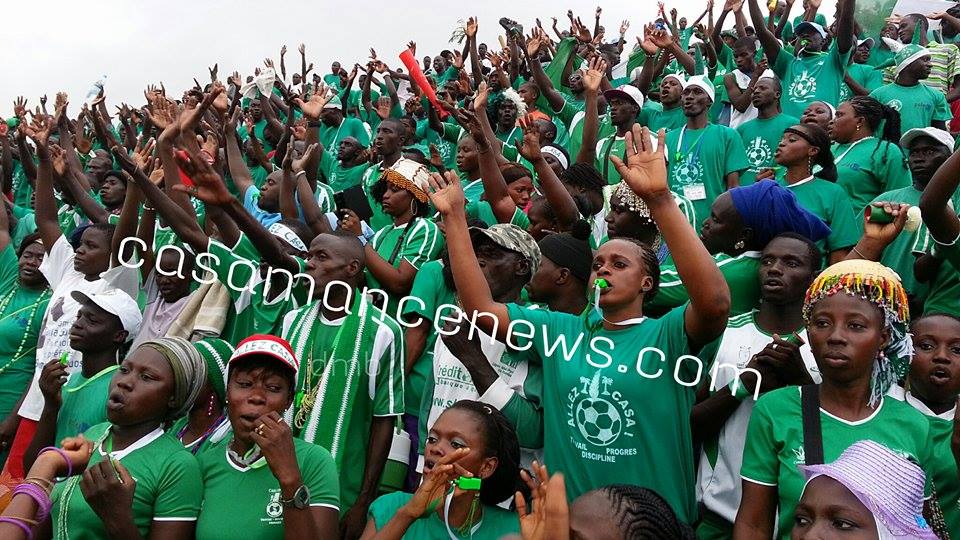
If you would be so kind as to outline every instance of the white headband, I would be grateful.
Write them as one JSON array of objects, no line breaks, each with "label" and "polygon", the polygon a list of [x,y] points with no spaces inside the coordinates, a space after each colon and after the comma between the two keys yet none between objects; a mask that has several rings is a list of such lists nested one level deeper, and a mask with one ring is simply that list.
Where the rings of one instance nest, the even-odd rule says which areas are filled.
[{"label": "white headband", "polygon": [[291,246],[300,251],[307,252],[308,248],[296,233],[287,226],[277,222],[270,226],[268,230],[270,233],[286,242]]},{"label": "white headband", "polygon": [[567,169],[569,167],[569,163],[568,159],[559,148],[549,145],[541,147],[541,152],[553,156],[561,165],[563,169]]}]

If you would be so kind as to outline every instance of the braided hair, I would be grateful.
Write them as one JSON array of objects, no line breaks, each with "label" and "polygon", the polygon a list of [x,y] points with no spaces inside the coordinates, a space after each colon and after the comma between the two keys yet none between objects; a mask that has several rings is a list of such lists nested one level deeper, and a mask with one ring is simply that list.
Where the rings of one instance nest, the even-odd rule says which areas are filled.
[{"label": "braided hair", "polygon": [[486,444],[482,451],[484,458],[495,457],[499,460],[495,471],[487,478],[482,481],[479,498],[482,503],[489,505],[497,505],[515,494],[520,484],[520,450],[515,428],[503,414],[495,407],[472,400],[460,400],[448,408],[471,412],[480,422],[483,437]]},{"label": "braided hair", "polygon": [[647,244],[639,240],[628,237],[618,237],[610,241],[623,241],[634,245],[639,248],[643,264],[648,275],[652,281],[651,289],[644,294],[644,302],[648,301],[654,297],[659,290],[660,274],[660,263],[656,252]]},{"label": "braided hair", "polygon": [[812,146],[818,149],[818,153],[811,163],[822,167],[814,176],[833,182],[837,181],[837,172],[831,148],[831,141],[829,135],[819,125],[813,124],[800,124],[786,129],[785,132],[796,134]]},{"label": "braided hair", "polygon": [[882,162],[886,164],[889,145],[898,145],[901,134],[901,117],[899,112],[891,107],[883,104],[874,98],[867,96],[857,96],[850,99],[849,102],[857,117],[864,119],[871,132],[875,133],[882,123],[883,130],[878,139],[874,152],[875,154],[883,142],[887,146],[882,154]]},{"label": "braided hair", "polygon": [[657,493],[649,489],[627,484],[612,484],[597,489],[601,494],[610,500],[612,513],[620,520],[618,524],[623,539],[664,540],[693,540],[695,536],[689,526],[679,521],[669,504]]}]

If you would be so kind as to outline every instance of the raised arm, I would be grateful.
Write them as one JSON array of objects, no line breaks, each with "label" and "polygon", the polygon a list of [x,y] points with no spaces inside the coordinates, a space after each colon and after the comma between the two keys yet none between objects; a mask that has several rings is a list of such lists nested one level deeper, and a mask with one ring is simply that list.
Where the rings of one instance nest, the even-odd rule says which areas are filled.
[{"label": "raised arm", "polygon": [[593,57],[589,63],[589,69],[583,74],[584,99],[585,103],[584,124],[581,145],[575,162],[593,165],[596,159],[596,147],[599,128],[598,99],[598,93],[606,68],[606,63],[599,57]]},{"label": "raised arm", "polygon": [[919,203],[924,222],[927,226],[930,234],[937,241],[944,244],[955,243],[960,235],[960,222],[955,209],[950,208],[949,201],[957,189],[960,182],[960,150],[949,157],[937,170],[923,191]]},{"label": "raised arm", "polygon": [[[774,35],[764,24],[764,18],[759,5],[758,0],[748,0],[751,22],[753,26],[770,65],[776,65],[776,61],[781,50],[781,46],[778,39]],[[732,2],[742,4],[742,0],[728,0],[728,6]]]},{"label": "raised arm", "polygon": [[36,145],[39,162],[38,166],[35,193],[35,220],[42,239],[45,250],[49,253],[51,249],[62,234],[57,217],[57,211],[52,181],[53,170],[50,153],[47,146],[53,123],[50,118],[42,115],[34,117],[32,125],[28,126],[23,125],[24,133],[32,139]]},{"label": "raised arm", "polygon": [[570,226],[580,217],[579,211],[571,195],[563,185],[543,156],[541,150],[539,133],[532,118],[528,116],[519,121],[523,131],[523,143],[519,150],[523,157],[532,163],[540,183],[540,188],[561,225]]},{"label": "raised arm", "polygon": [[534,32],[534,37],[528,40],[525,50],[527,57],[527,61],[534,81],[541,93],[550,105],[553,111],[560,111],[565,103],[563,96],[558,92],[546,74],[539,59],[539,55],[541,48],[545,43],[545,34],[535,29]]},{"label": "raised arm", "polygon": [[695,60],[684,50],[680,47],[678,42],[673,37],[662,30],[654,30],[649,36],[652,43],[662,50],[674,56],[688,74],[694,74],[695,68]]},{"label": "raised arm", "polygon": [[[837,34],[836,37],[838,50],[841,54],[845,54],[851,50],[854,45],[854,34],[855,18],[856,0],[838,0]],[[815,4],[818,6],[820,2],[816,0],[810,2],[812,6]]]},{"label": "raised arm", "polygon": [[247,166],[240,148],[236,128],[237,124],[242,114],[241,108],[236,108],[224,127],[225,150],[229,173],[238,192],[244,196],[249,187],[254,185],[251,173]]},{"label": "raised arm", "polygon": [[[500,152],[491,142],[490,138],[480,126],[480,117],[486,114],[484,105],[480,105],[474,112],[464,109],[456,111],[459,122],[468,129],[476,144],[478,150],[480,171],[486,201],[490,204],[499,223],[510,223],[516,211],[516,205],[508,191],[506,182],[498,164],[496,155]],[[480,87],[485,89],[485,83]]]},{"label": "raised arm", "polygon": [[[782,38],[786,25],[789,23],[791,10],[795,0],[786,0],[786,8],[782,16],[775,29],[774,34],[778,39]],[[771,16],[772,19],[772,13]]]},{"label": "raised arm", "polygon": [[658,135],[657,151],[651,151],[649,130],[636,123],[626,137],[626,164],[617,156],[610,157],[624,181],[646,202],[651,214],[671,252],[685,254],[676,261],[681,279],[692,293],[684,315],[686,332],[693,350],[697,351],[704,345],[719,336],[725,328],[731,302],[730,291],[720,270],[677,205],[667,183],[665,155],[665,133],[662,129]]}]

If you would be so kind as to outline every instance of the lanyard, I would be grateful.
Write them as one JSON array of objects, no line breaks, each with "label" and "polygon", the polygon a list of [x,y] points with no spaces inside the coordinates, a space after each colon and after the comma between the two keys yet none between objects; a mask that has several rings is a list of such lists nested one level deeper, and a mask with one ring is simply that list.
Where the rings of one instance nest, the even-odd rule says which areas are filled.
[{"label": "lanyard", "polygon": [[619,326],[628,326],[642,323],[647,317],[642,317],[632,318],[619,322],[610,321],[604,318],[602,310],[599,305],[601,288],[599,284],[596,284],[594,294],[594,308],[600,316],[602,320],[611,324]]},{"label": "lanyard", "polygon": [[[454,496],[454,492],[452,489],[446,497],[444,508],[444,516],[443,520],[449,536],[450,540],[459,540],[458,536],[454,534],[450,527],[448,519],[450,507]],[[476,533],[482,524],[482,520],[472,526],[470,530],[470,539]]]},{"label": "lanyard", "polygon": [[842,153],[835,160],[835,165],[839,165],[840,163],[850,151],[860,143],[869,139],[875,138],[871,136],[870,137],[866,137],[857,141],[853,143]]},{"label": "lanyard", "polygon": [[[678,139],[675,157],[675,162],[679,162],[683,156],[682,149],[686,128],[685,124],[681,129],[680,135]],[[687,157],[687,162],[689,163],[692,155],[698,155],[699,151],[699,145],[703,137],[706,133],[707,128],[705,126],[704,132],[699,135],[692,145],[698,151],[689,153]]]},{"label": "lanyard", "polygon": [[111,373],[119,368],[119,365],[112,365],[102,370],[88,379],[82,383],[75,387],[65,389],[69,393],[77,392],[96,380],[106,375]]}]

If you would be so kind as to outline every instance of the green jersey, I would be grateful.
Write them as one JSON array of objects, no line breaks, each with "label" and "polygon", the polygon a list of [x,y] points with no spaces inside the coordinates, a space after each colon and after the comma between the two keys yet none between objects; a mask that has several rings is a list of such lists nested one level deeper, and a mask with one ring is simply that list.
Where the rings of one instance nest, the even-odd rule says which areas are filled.
[{"label": "green jersey", "polygon": [[[417,270],[427,261],[437,259],[445,245],[444,238],[436,224],[431,220],[423,218],[414,218],[411,222],[401,225],[389,225],[379,230],[370,241],[371,245],[381,258],[395,268],[399,268],[404,260]],[[393,317],[399,317],[398,304],[400,299],[395,295],[390,295],[386,311]],[[381,289],[380,282],[367,267],[365,271],[369,287],[373,289]]]},{"label": "green jersey", "polygon": [[640,114],[641,124],[648,126],[651,132],[657,133],[661,128],[669,131],[683,127],[686,123],[686,117],[681,106],[679,104],[669,109],[665,109],[660,103],[649,100],[644,103]]},{"label": "green jersey", "polygon": [[365,172],[371,166],[367,163],[364,163],[350,167],[344,167],[338,159],[327,152],[322,152],[320,159],[320,171],[325,179],[327,184],[333,192],[339,192],[351,187],[361,184]]},{"label": "green jersey", "polygon": [[841,54],[835,42],[827,52],[797,56],[787,53],[783,48],[779,52],[772,67],[775,74],[780,78],[783,87],[782,104],[784,113],[800,118],[809,104],[817,100],[835,104],[840,102],[840,89],[844,84],[844,73],[849,59],[850,51]]},{"label": "green jersey", "polygon": [[[203,505],[197,522],[196,539],[203,540],[235,538],[240,530],[245,540],[282,540],[284,536],[284,509],[279,482],[266,462],[256,462],[251,466],[242,466],[232,461],[228,455],[228,447],[231,437],[227,437],[196,454],[203,480]],[[327,507],[339,511],[339,488],[338,475],[332,458],[327,450],[299,439],[294,439],[294,449],[302,480],[310,493],[309,507]],[[236,512],[239,507],[245,511]]]},{"label": "green jersey", "polygon": [[57,417],[55,441],[58,442],[67,437],[74,437],[85,432],[91,427],[107,421],[106,405],[113,373],[118,369],[119,365],[112,365],[88,378],[84,377],[81,371],[76,371],[69,375],[68,379],[61,389],[61,406]]},{"label": "green jersey", "polygon": [[623,160],[625,159],[625,137],[619,135],[615,132],[599,140],[596,147],[596,152],[595,167],[607,181],[608,185],[614,185],[620,182],[621,178],[619,173],[609,156],[615,156]]},{"label": "green jersey", "polygon": [[[867,64],[852,64],[847,67],[847,74],[857,83],[869,92],[871,92],[883,86],[883,76],[882,72]],[[845,82],[840,89],[840,100],[838,104],[848,100],[854,95],[848,85]]]},{"label": "green jersey", "polygon": [[[585,317],[509,304],[509,320],[529,322],[518,327],[526,335],[532,334],[533,348],[544,362],[544,402],[557,405],[544,409],[544,462],[550,469],[564,472],[569,501],[592,489],[613,483],[624,483],[650,488],[665,498],[682,522],[692,523],[696,518],[693,443],[688,419],[695,399],[693,388],[677,381],[693,381],[696,363],[679,361],[683,355],[691,354],[684,326],[684,307],[674,309],[660,319],[639,318],[616,330],[608,330]],[[515,336],[507,343],[517,343]]]},{"label": "green jersey", "polygon": [[741,138],[746,152],[746,156],[750,166],[740,177],[740,185],[745,186],[754,183],[758,172],[762,169],[776,167],[775,152],[783,136],[784,130],[800,123],[798,118],[781,113],[771,118],[755,118],[740,125],[736,129]]},{"label": "green jersey", "polygon": [[[755,309],[760,303],[760,287],[758,276],[761,253],[757,251],[747,251],[735,257],[722,253],[712,256],[731,290],[731,316],[743,314]],[[644,308],[658,313],[686,304],[689,300],[689,293],[671,259],[661,264],[660,281],[658,290],[651,300],[645,302]]]},{"label": "green jersey", "polygon": [[867,137],[851,143],[834,144],[832,148],[838,176],[837,183],[846,190],[854,206],[855,211],[860,212],[881,193],[910,185],[912,180],[904,155],[899,146],[873,137]]},{"label": "green jersey", "polygon": [[[777,487],[780,524],[775,537],[789,540],[794,521],[794,512],[806,482],[798,466],[805,464],[804,454],[800,388],[795,386],[775,390],[761,397],[756,403],[749,424],[741,471],[743,480],[756,484]],[[854,422],[846,421],[820,409],[824,463],[832,463],[851,445],[861,440],[872,440],[914,460],[924,470],[931,472],[932,459],[930,453],[930,425],[922,415],[908,405],[890,398],[883,398],[873,413],[867,418]]]},{"label": "green jersey", "polygon": [[[200,511],[203,490],[200,469],[194,456],[182,446],[176,438],[158,428],[121,451],[105,452],[103,441],[110,427],[108,422],[91,427],[83,435],[88,439],[96,442],[87,468],[107,459],[119,461],[136,481],[132,505],[133,520],[142,536],[148,538],[154,521],[195,521]],[[53,506],[50,514],[55,540],[97,540],[109,537],[101,519],[87,503],[79,486],[81,475],[75,475],[66,481],[57,484],[52,494]]]},{"label": "green jersey", "polygon": [[[466,214],[468,219],[478,219],[484,221],[489,227],[500,222],[497,218],[489,202],[483,200],[479,200],[475,202],[468,202],[466,206]],[[529,228],[530,222],[528,216],[517,206],[509,223],[516,225],[525,230]]]},{"label": "green jersey", "polygon": [[372,193],[373,188],[380,180],[381,176],[386,169],[382,162],[367,168],[362,177],[362,185],[372,212],[372,217],[368,220],[368,224],[372,229],[377,230],[392,224],[392,218],[383,211],[381,201],[376,199]]},{"label": "green jersey", "polygon": [[944,94],[938,90],[919,83],[912,86],[905,86],[895,83],[891,83],[883,86],[871,92],[870,96],[900,112],[901,120],[901,132],[906,133],[909,129],[929,127],[936,121],[948,122],[953,116]]},{"label": "green jersey", "polygon": [[668,179],[671,190],[693,202],[696,216],[710,216],[710,208],[714,200],[727,189],[726,176],[732,173],[745,171],[749,166],[742,140],[735,130],[725,126],[709,124],[704,128],[695,130],[684,127],[667,133],[665,142],[668,165]]},{"label": "green jersey", "polygon": [[362,146],[369,148],[371,140],[371,135],[368,127],[359,119],[352,117],[345,117],[339,126],[331,126],[321,123],[319,139],[324,149],[331,157],[335,159],[339,149],[339,144],[344,138],[353,137],[357,139]]},{"label": "green jersey", "polygon": [[[468,534],[460,535],[454,529],[451,537],[446,524],[436,511],[432,511],[412,523],[402,538],[408,540],[452,538],[477,540],[498,540],[502,537],[519,534],[520,529],[518,513],[495,506],[482,505],[482,519]],[[370,507],[369,516],[374,522],[378,531],[384,527],[389,521],[413,496],[411,493],[395,492],[377,498]]]},{"label": "green jersey", "polygon": [[823,220],[831,229],[830,235],[824,240],[817,242],[818,247],[827,253],[855,246],[861,237],[861,223],[845,190],[836,183],[815,177],[792,184],[788,184],[782,177],[778,177],[777,181],[796,195],[800,206]]}]

